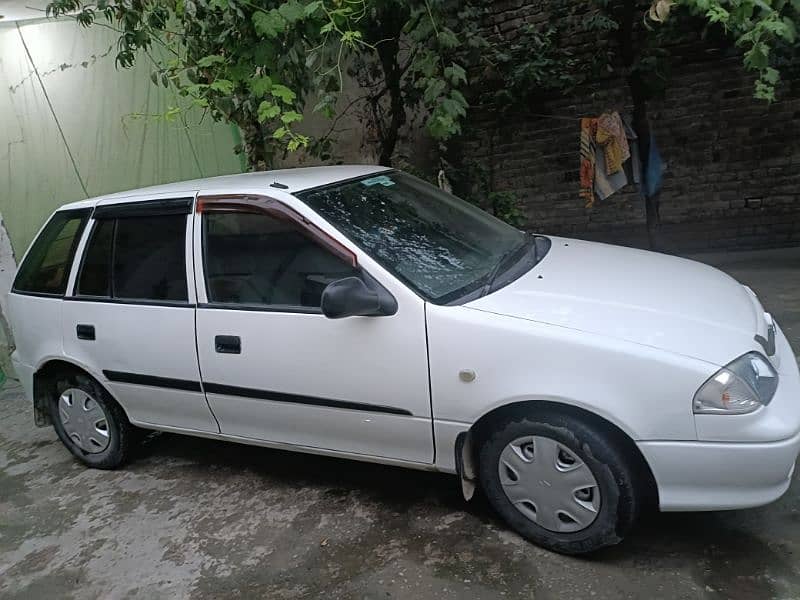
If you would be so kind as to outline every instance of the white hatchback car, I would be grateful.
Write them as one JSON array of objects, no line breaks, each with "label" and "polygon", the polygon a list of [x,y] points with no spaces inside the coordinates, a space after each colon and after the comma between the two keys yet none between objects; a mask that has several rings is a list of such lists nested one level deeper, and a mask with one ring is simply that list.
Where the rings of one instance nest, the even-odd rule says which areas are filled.
[{"label": "white hatchback car", "polygon": [[479,482],[492,505],[516,531],[538,544],[565,553],[580,553],[619,542],[649,499],[667,511],[743,508],[772,502],[788,489],[800,446],[800,375],[787,339],[750,290],[713,268],[678,258],[595,243],[524,234],[464,202],[402,172],[369,166],[342,166],[253,173],[167,185],[78,202],[59,209],[44,226],[22,262],[8,301],[16,344],[14,364],[34,407],[37,425],[52,423],[65,446],[88,466],[113,469],[129,458],[137,427],[459,474],[466,498]]}]

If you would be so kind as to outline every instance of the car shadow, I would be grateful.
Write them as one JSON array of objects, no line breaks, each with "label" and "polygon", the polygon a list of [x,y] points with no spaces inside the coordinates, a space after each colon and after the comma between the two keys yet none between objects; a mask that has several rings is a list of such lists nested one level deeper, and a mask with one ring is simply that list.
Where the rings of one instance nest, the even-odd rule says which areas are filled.
[{"label": "car shadow", "polygon": [[[652,511],[645,514],[621,544],[578,558],[570,558],[588,566],[619,567],[671,572],[685,571],[689,565],[692,578],[708,598],[757,599],[780,596],[779,582],[793,589],[800,589],[800,575],[790,561],[791,550],[783,547],[775,532],[786,526],[780,521],[789,518],[792,530],[800,529],[800,521],[794,511],[774,509],[697,513],[660,513]],[[166,458],[183,462],[190,468],[234,475],[248,472],[275,484],[299,489],[313,486],[329,497],[346,496],[356,491],[363,499],[379,503],[393,513],[414,509],[424,512],[431,506],[448,511],[460,511],[496,529],[509,531],[479,491],[470,503],[464,501],[457,478],[451,475],[231,443],[158,432],[147,437],[130,469],[146,471],[148,463]]]},{"label": "car shadow", "polygon": [[[146,462],[168,458],[189,462],[193,467],[233,473],[251,472],[274,483],[294,488],[312,487],[322,489],[327,494],[345,494],[355,489],[370,499],[398,507],[409,507],[414,504],[433,501],[438,505],[462,511],[465,505],[457,478],[446,474],[305,453],[287,451],[167,433],[153,433],[146,438],[129,468],[136,470],[145,469]],[[485,502],[476,514],[484,520],[491,517],[491,508]]]}]

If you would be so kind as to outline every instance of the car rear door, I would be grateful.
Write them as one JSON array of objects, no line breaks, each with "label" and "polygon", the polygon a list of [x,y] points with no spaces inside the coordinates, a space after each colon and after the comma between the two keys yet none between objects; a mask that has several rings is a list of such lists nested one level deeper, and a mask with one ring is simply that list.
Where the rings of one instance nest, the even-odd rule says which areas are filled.
[{"label": "car rear door", "polygon": [[62,321],[64,353],[96,374],[123,406],[131,420],[141,424],[218,433],[218,428],[201,388],[195,343],[195,295],[191,255],[193,196],[152,198],[134,201],[100,202],[94,211],[79,251],[78,268],[74,269],[63,305]]},{"label": "car rear door", "polygon": [[197,329],[198,356],[207,398],[224,434],[314,449],[432,464],[433,449],[424,302],[395,281],[382,281],[398,301],[399,309],[393,316],[328,319],[320,311],[320,295],[327,283],[346,276],[361,276],[355,253],[311,221],[283,203],[267,198],[221,196],[198,198],[195,250],[198,290]]}]

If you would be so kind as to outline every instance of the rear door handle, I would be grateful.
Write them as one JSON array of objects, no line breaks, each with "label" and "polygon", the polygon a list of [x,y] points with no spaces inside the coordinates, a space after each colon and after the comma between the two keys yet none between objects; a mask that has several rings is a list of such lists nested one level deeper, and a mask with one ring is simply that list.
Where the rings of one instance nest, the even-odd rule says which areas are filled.
[{"label": "rear door handle", "polygon": [[239,336],[223,335],[217,335],[215,338],[215,351],[218,353],[241,354],[241,341]]},{"label": "rear door handle", "polygon": [[95,329],[94,325],[82,324],[77,324],[76,329],[77,338],[84,340],[96,340]]}]

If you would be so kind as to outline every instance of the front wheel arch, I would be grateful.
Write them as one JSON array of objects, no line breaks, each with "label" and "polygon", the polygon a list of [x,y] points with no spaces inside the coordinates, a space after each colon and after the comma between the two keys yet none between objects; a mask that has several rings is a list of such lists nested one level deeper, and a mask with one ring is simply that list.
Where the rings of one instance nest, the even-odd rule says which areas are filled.
[{"label": "front wheel arch", "polygon": [[[455,463],[464,489],[475,484],[477,480],[477,463],[480,446],[490,433],[493,426],[516,416],[522,415],[535,419],[537,414],[559,414],[583,420],[601,431],[628,456],[634,463],[637,487],[642,495],[645,509],[657,509],[659,505],[657,484],[650,466],[632,438],[620,428],[606,419],[592,412],[572,405],[542,400],[529,400],[516,402],[498,407],[485,414],[472,425],[468,431],[459,434],[455,446]],[[465,491],[465,499],[469,499]]]}]

